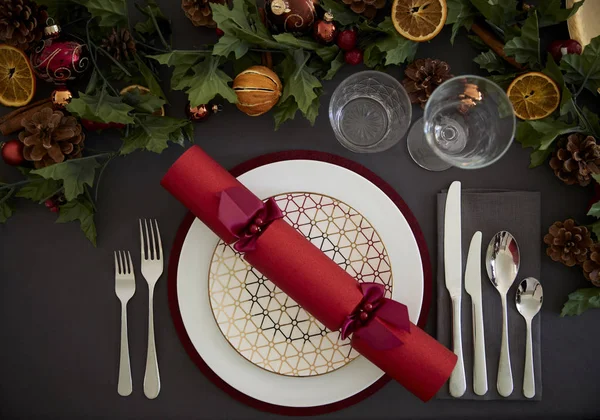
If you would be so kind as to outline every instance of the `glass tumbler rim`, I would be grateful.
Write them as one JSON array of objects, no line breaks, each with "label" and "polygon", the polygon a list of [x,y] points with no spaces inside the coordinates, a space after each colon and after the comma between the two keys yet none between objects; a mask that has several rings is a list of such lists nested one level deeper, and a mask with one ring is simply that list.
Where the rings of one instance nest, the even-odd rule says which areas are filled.
[{"label": "glass tumbler rim", "polygon": [[[412,117],[412,106],[409,95],[400,81],[391,75],[382,71],[374,70],[363,70],[350,75],[340,82],[332,94],[329,102],[328,113],[329,119],[337,141],[346,148],[354,152],[361,153],[372,153],[385,151],[399,143],[408,131]],[[334,102],[347,86],[356,81],[367,77],[378,78],[390,84],[391,88],[395,89],[400,96],[405,107],[408,123],[404,133],[396,138],[382,149],[377,148],[381,141],[365,147],[355,145],[352,147],[343,140],[344,136],[339,131],[334,123],[335,116],[334,107]]]},{"label": "glass tumbler rim", "polygon": [[482,164],[478,164],[470,166],[460,166],[456,165],[454,160],[447,158],[445,154],[439,152],[435,144],[424,131],[423,134],[427,142],[433,151],[439,158],[455,167],[467,170],[480,169],[491,165],[503,157],[513,143],[516,132],[517,123],[512,104],[505,91],[496,83],[484,77],[470,74],[451,77],[436,88],[428,99],[423,112],[423,120],[427,121],[427,115],[431,113],[432,99],[436,94],[436,92],[441,92],[441,88],[445,85],[460,79],[469,79],[487,83],[506,97],[506,101],[513,111],[512,118],[512,130],[511,137],[502,151],[493,159]]}]

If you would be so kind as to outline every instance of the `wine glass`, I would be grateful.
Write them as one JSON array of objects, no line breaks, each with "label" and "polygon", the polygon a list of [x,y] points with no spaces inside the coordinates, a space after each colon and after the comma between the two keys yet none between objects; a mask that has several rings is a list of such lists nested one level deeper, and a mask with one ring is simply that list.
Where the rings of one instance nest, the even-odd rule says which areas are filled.
[{"label": "wine glass", "polygon": [[426,105],[423,118],[417,121],[410,130],[407,142],[409,153],[416,163],[427,170],[440,171],[454,166],[464,169],[479,169],[494,163],[504,155],[512,143],[516,127],[516,122],[511,102],[504,91],[496,83],[478,76],[466,75],[452,78],[439,86],[430,97]]},{"label": "wine glass", "polygon": [[335,136],[342,145],[351,151],[363,153],[381,152],[393,146],[403,138],[409,128],[412,114],[412,109],[408,95],[402,85],[393,77],[385,73],[377,71],[363,71],[354,74],[345,79],[335,90],[330,101],[329,110],[329,117]]}]

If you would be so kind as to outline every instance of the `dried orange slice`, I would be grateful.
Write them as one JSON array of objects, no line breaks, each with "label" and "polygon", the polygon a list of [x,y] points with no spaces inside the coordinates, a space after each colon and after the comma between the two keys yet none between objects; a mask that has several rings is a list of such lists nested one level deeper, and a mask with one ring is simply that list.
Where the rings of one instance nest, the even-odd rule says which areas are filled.
[{"label": "dried orange slice", "polygon": [[8,45],[2,44],[0,47],[0,102],[2,105],[16,107],[23,106],[29,103],[34,97],[36,84],[34,73],[28,58],[21,50]]},{"label": "dried orange slice", "polygon": [[507,93],[512,104],[517,117],[524,120],[535,120],[545,118],[554,112],[560,104],[560,92],[559,88],[555,82],[545,74],[538,72],[529,72],[518,77],[508,86]]},{"label": "dried orange slice", "polygon": [[[150,93],[150,89],[144,86],[138,85],[131,85],[124,88],[120,91],[120,95],[124,95],[128,92],[135,90],[137,88],[139,91],[141,95],[147,94]],[[164,116],[165,114],[165,110],[163,106],[161,106],[161,108],[156,110],[153,114],[153,115],[160,116]]]},{"label": "dried orange slice", "polygon": [[394,0],[393,4],[391,17],[396,30],[404,37],[417,42],[424,42],[433,39],[442,29],[446,21],[447,15],[447,7],[446,0]]}]

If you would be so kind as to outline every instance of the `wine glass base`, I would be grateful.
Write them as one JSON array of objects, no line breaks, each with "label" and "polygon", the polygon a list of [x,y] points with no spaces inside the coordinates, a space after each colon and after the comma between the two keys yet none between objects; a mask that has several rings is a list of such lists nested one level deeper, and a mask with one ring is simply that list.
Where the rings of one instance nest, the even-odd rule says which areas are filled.
[{"label": "wine glass base", "polygon": [[408,151],[413,161],[423,168],[430,171],[443,171],[452,167],[452,165],[444,161],[436,155],[427,142],[424,132],[424,123],[423,118],[419,118],[412,126],[408,135],[407,144]]}]

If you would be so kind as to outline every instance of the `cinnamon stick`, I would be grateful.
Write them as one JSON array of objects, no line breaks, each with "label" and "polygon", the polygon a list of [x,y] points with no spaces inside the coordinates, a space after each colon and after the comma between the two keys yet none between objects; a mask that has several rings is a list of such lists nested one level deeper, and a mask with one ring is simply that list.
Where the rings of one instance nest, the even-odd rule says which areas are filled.
[{"label": "cinnamon stick", "polygon": [[25,118],[29,118],[46,107],[52,108],[52,104],[50,98],[46,98],[19,108],[1,117],[0,118],[0,132],[6,136],[22,129],[21,121]]},{"label": "cinnamon stick", "polygon": [[519,70],[523,70],[527,67],[519,63],[512,57],[507,56],[504,50],[504,44],[488,29],[482,25],[477,23],[473,23],[471,27],[472,31],[487,45],[498,55],[510,64]]}]

